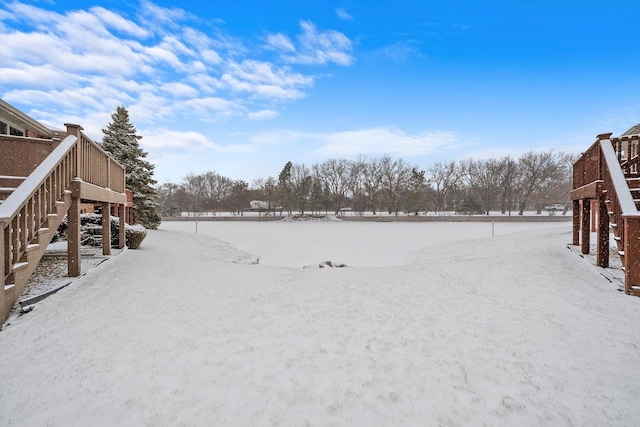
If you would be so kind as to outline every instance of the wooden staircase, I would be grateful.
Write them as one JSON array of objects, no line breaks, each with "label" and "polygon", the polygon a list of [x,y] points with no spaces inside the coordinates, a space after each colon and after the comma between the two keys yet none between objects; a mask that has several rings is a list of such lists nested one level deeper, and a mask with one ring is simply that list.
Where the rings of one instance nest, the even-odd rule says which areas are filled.
[{"label": "wooden staircase", "polygon": [[[43,143],[32,138],[15,137],[7,146],[0,139],[0,276],[3,285],[0,289],[0,321],[4,320],[19,297],[63,219],[68,215],[69,227],[68,231],[69,243],[68,258],[69,276],[78,276],[80,272],[80,199],[103,203],[103,240],[108,247],[103,246],[103,253],[110,253],[110,235],[109,216],[111,203],[117,203],[120,208],[120,247],[124,247],[124,207],[127,201],[125,193],[125,169],[82,132],[82,127],[75,125],[67,125],[67,137],[61,142],[55,141],[54,147],[34,169],[32,162],[33,157],[27,153],[34,143]],[[23,159],[29,158],[22,174],[16,174],[16,163]],[[25,151],[15,151],[21,144]]]},{"label": "wooden staircase", "polygon": [[625,277],[624,293],[634,296],[640,296],[640,177],[637,172],[637,165],[640,159],[639,153],[640,135],[631,135],[618,138],[611,138],[611,134],[598,135],[597,140],[575,163],[572,195],[574,212],[573,223],[573,245],[581,245],[583,253],[588,254],[590,250],[590,223],[591,201],[596,200],[599,207],[598,213],[596,250],[598,266],[605,268],[609,266],[609,235],[613,234],[617,252],[620,258]]},{"label": "wooden staircase", "polygon": [[[626,271],[635,267],[629,264],[636,263],[640,258],[640,253],[633,250],[626,244],[627,240],[633,238],[624,232],[632,231],[626,229],[635,226],[630,224],[629,219],[625,220],[624,214],[617,199],[617,193],[613,190],[607,189],[607,180],[605,180],[605,184],[602,190],[604,194],[603,198],[607,214],[609,221],[610,229],[613,234],[617,249],[617,253],[620,258],[626,278]],[[636,211],[640,211],[640,178],[632,177],[625,177],[625,182],[627,183],[628,191]],[[633,279],[629,279],[625,285],[625,292],[630,295],[635,296],[640,296],[640,283],[633,282]]]},{"label": "wooden staircase", "polygon": [[[33,237],[23,250],[22,255],[15,264],[9,267],[4,286],[6,301],[16,301],[19,297],[28,281],[34,271],[52,239],[58,227],[66,215],[66,213],[71,205],[71,191],[66,191],[62,196],[60,200],[57,200],[52,212],[47,214],[45,219],[34,233]],[[19,234],[22,229],[17,229]]]}]

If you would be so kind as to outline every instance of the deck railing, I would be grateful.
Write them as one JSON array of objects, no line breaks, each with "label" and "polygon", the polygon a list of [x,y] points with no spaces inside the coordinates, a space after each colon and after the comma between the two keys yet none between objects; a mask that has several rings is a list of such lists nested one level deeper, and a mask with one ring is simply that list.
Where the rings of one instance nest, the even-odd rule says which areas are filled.
[{"label": "deck railing", "polygon": [[[617,217],[628,216],[635,216],[640,215],[635,204],[625,177],[622,170],[619,160],[609,139],[604,139],[598,142],[601,147],[601,151],[604,162],[600,162],[604,166],[605,172],[601,175],[605,183],[605,187],[608,191],[611,202],[618,210]],[[615,195],[610,193],[609,189],[612,189]],[[613,199],[610,197],[615,197],[615,205]]]},{"label": "deck railing", "polygon": [[596,181],[602,179],[602,161],[600,141],[596,141],[591,147],[588,148],[574,164],[573,171],[573,188],[576,189]]},{"label": "deck railing", "polygon": [[77,167],[80,172],[77,176],[84,181],[104,188],[108,188],[119,193],[124,193],[125,187],[125,171],[123,166],[121,165],[99,146],[83,133],[81,128],[75,125],[67,125],[69,134],[75,134],[79,139],[79,144],[80,160]]}]

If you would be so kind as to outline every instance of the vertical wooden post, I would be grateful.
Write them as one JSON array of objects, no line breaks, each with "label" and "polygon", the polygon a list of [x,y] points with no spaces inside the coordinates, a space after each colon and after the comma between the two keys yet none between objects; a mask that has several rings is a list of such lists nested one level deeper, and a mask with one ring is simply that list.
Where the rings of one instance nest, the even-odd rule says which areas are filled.
[{"label": "vertical wooden post", "polygon": [[624,253],[625,283],[625,292],[628,296],[631,292],[632,287],[640,286],[640,217],[624,217],[625,226]]},{"label": "vertical wooden post", "polygon": [[81,229],[80,216],[80,203],[81,199],[74,194],[71,201],[71,205],[68,212],[68,277],[78,277],[81,273],[80,250],[80,233]]},{"label": "vertical wooden post", "polygon": [[121,249],[125,247],[126,243],[126,205],[122,204],[124,205],[119,205],[118,209],[119,223],[119,248]]},{"label": "vertical wooden post", "polygon": [[107,178],[107,188],[112,189],[113,189],[111,178],[111,155],[108,155],[107,158],[107,172],[106,170]]},{"label": "vertical wooden post", "polygon": [[111,255],[111,226],[110,221],[111,207],[109,202],[102,202],[102,243],[103,255]]},{"label": "vertical wooden post", "polygon": [[583,254],[589,254],[590,250],[590,220],[591,206],[590,199],[584,198],[586,199],[582,199],[582,207],[581,230],[581,250]]},{"label": "vertical wooden post", "polygon": [[77,137],[77,145],[75,169],[73,176],[83,178],[82,153],[82,140],[81,134],[83,129],[80,125],[65,123],[67,130],[67,135],[72,135]]},{"label": "vertical wooden post", "polygon": [[6,301],[5,294],[5,277],[7,273],[5,270],[5,257],[7,256],[9,249],[5,245],[5,224],[0,221],[0,279],[0,323],[2,323],[8,313],[8,310],[6,306],[8,302]]},{"label": "vertical wooden post", "polygon": [[597,235],[598,235],[596,246],[597,244],[597,265],[603,268],[609,267],[609,235],[610,237],[609,223],[608,208],[605,203],[606,195],[600,195],[598,201],[599,205]]},{"label": "vertical wooden post", "polygon": [[573,235],[572,244],[577,247],[580,243],[580,199],[575,199],[577,200],[573,200],[573,208],[572,212],[573,216]]}]

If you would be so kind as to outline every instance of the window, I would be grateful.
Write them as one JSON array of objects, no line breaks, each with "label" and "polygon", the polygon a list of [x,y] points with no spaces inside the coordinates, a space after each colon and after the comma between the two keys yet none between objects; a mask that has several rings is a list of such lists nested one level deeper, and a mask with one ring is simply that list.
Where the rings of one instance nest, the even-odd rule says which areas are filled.
[{"label": "window", "polygon": [[15,128],[12,126],[10,126],[10,135],[15,136],[24,136],[24,132],[20,130]]},{"label": "window", "polygon": [[6,135],[7,133],[7,124],[1,121],[0,122],[0,135]]}]

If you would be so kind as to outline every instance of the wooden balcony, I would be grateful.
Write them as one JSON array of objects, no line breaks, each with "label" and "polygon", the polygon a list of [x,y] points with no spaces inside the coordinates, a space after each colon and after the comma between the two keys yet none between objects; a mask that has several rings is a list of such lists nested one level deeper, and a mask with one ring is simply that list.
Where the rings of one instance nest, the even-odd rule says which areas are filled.
[{"label": "wooden balcony", "polygon": [[592,202],[597,206],[595,213],[597,217],[596,228],[598,238],[596,244],[597,262],[600,267],[609,267],[609,235],[613,232],[619,255],[621,259],[625,275],[625,294],[640,296],[640,211],[640,176],[638,172],[640,134],[628,134],[614,138],[609,134],[598,135],[595,143],[585,151],[575,163],[573,169],[573,189],[571,194],[573,202],[573,244],[581,246],[582,253],[586,254],[590,253],[590,242]]},{"label": "wooden balcony", "polygon": [[68,274],[72,277],[80,275],[80,204],[82,200],[103,203],[103,252],[106,256],[111,252],[109,217],[112,204],[118,207],[120,222],[119,246],[124,248],[127,199],[125,192],[125,169],[97,144],[84,134],[80,125],[67,124],[66,137],[52,139],[0,135],[0,276],[3,285],[0,289],[0,321],[6,317],[19,296],[62,220],[68,215]]}]

